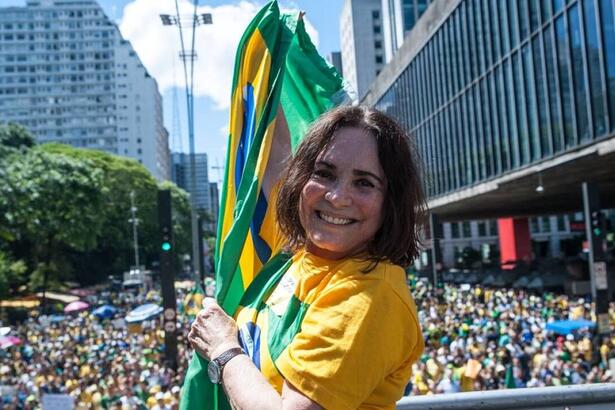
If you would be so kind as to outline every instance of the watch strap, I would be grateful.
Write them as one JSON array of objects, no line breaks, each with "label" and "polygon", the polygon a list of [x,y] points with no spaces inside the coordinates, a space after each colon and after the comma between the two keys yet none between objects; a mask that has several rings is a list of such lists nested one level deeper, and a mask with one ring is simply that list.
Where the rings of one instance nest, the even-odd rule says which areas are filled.
[{"label": "watch strap", "polygon": [[236,347],[238,348],[233,348],[226,351],[221,354],[216,358],[214,360],[222,371],[223,366],[227,363],[233,358],[241,354],[245,354],[242,348]]}]

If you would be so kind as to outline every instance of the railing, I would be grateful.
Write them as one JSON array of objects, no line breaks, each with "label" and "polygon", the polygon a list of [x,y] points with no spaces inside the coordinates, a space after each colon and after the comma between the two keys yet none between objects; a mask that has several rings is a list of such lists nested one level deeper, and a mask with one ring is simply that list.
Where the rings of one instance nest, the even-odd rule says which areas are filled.
[{"label": "railing", "polygon": [[397,404],[397,410],[483,410],[615,410],[615,383],[606,383],[604,384],[592,384],[534,388],[526,388],[488,391],[421,396],[404,397]]}]

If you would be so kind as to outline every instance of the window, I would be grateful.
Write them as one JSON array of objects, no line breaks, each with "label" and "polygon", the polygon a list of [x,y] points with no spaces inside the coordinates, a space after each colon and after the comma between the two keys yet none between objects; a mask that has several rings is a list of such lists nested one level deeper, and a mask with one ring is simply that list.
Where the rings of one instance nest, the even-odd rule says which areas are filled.
[{"label": "window", "polygon": [[377,25],[373,26],[373,33],[378,34],[382,33],[381,32],[381,26]]},{"label": "window", "polygon": [[550,222],[550,218],[547,216],[545,216],[540,218],[540,222],[541,226],[540,228],[542,233],[547,233],[551,232]]},{"label": "window", "polygon": [[463,237],[469,238],[470,236],[471,238],[471,226],[469,221],[463,221],[462,224],[463,233]]},{"label": "window", "polygon": [[382,41],[380,40],[376,40],[374,43],[374,47],[377,49],[381,49],[382,47]]},{"label": "window", "polygon": [[534,217],[529,219],[530,221],[530,230],[532,233],[536,233],[539,232],[538,218]]},{"label": "window", "polygon": [[497,220],[494,219],[489,221],[489,225],[490,235],[493,236],[497,236],[498,234],[498,224]]},{"label": "window", "polygon": [[480,237],[484,237],[487,236],[486,225],[484,221],[479,221],[477,224],[478,230],[478,234]]},{"label": "window", "polygon": [[380,55],[376,55],[375,60],[377,64],[382,64],[383,62],[383,57]]},{"label": "window", "polygon": [[601,65],[599,55],[600,42],[598,36],[596,21],[596,16],[594,2],[587,1],[583,3],[584,10],[586,37],[586,43],[589,69],[592,107],[594,130],[595,136],[599,136],[605,133],[606,129],[605,118],[605,109],[603,101],[603,94],[600,70]]},{"label": "window", "polygon": [[558,215],[557,218],[557,230],[561,232],[566,230],[565,216],[563,215]]},{"label": "window", "polygon": [[372,17],[373,19],[377,19],[380,18],[380,12],[377,10],[373,10],[372,13]]},{"label": "window", "polygon": [[451,234],[452,238],[459,238],[459,223],[457,222],[452,222],[451,225]]}]

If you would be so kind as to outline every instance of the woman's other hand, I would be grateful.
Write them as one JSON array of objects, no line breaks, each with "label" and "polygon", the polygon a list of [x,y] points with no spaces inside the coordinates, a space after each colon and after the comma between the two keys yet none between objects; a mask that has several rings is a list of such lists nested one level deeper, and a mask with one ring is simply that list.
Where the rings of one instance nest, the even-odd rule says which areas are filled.
[{"label": "woman's other hand", "polygon": [[227,350],[233,348],[240,347],[238,341],[238,331],[236,323],[233,318],[227,315],[213,298],[207,297],[203,299],[202,308],[192,325],[188,338],[193,348],[202,356],[208,360],[214,359]]}]

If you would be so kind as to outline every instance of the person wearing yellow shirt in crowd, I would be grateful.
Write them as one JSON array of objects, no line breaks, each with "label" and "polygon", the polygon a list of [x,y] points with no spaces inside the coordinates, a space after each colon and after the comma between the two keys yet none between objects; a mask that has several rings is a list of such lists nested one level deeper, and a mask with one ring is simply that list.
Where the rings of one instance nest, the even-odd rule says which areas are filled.
[{"label": "person wearing yellow shirt in crowd", "polygon": [[[269,315],[282,315],[293,300],[298,299],[306,309],[298,333],[284,345],[274,362],[261,347],[267,344],[264,326],[251,333],[250,346],[260,344],[261,350],[249,356],[239,353],[223,367],[221,382],[233,407],[237,409],[265,408],[320,409],[394,409],[411,375],[411,367],[421,354],[424,345],[415,305],[407,287],[404,269],[417,256],[419,220],[425,205],[416,153],[403,129],[391,119],[378,111],[363,107],[341,107],[326,113],[312,126],[282,175],[276,205],[279,226],[292,255],[290,266],[266,301]],[[240,349],[237,321],[252,313],[240,308],[234,318],[228,317],[213,299],[207,297],[189,335],[189,340],[198,353],[211,361],[230,349]],[[253,327],[264,323],[265,318],[256,313],[251,319]]]}]

